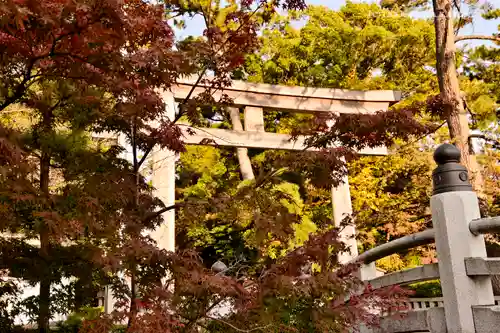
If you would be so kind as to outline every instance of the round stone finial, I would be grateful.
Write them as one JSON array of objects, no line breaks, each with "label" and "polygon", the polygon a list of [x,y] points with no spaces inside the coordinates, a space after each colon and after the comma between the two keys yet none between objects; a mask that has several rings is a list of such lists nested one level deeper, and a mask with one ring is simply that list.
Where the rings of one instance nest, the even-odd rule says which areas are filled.
[{"label": "round stone finial", "polygon": [[439,165],[442,165],[448,163],[459,163],[461,155],[459,149],[455,146],[454,145],[445,143],[439,146],[434,153],[434,158],[435,162]]},{"label": "round stone finial", "polygon": [[219,259],[218,261],[214,263],[211,267],[212,271],[214,271],[216,273],[220,273],[226,271],[228,267],[221,261]]},{"label": "round stone finial", "polygon": [[459,163],[461,155],[459,149],[453,145],[449,144],[441,144],[436,150],[434,154],[434,159],[438,165],[436,169],[433,172],[433,195],[449,192],[464,191],[472,191],[472,187],[469,181],[469,178],[467,170],[464,166]]}]

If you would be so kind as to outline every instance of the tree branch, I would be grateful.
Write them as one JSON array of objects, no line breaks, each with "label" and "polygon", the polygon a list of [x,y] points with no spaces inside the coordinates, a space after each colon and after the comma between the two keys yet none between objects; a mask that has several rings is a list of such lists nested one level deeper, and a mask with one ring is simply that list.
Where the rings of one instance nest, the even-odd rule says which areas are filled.
[{"label": "tree branch", "polygon": [[473,138],[480,139],[482,139],[494,145],[495,149],[496,148],[500,147],[500,141],[497,140],[493,138],[487,137],[486,135],[482,134],[470,134],[468,138],[469,138],[469,140]]},{"label": "tree branch", "polygon": [[414,140],[409,142],[410,143],[405,144],[397,149],[398,150],[400,150],[409,146],[410,146],[423,139],[427,136],[436,132],[447,123],[444,121],[435,128],[419,137]]},{"label": "tree branch", "polygon": [[144,162],[148,156],[150,152],[151,152],[154,145],[150,145],[146,150],[144,153],[144,154],[140,160],[139,161],[137,166],[138,170],[139,170]]},{"label": "tree branch", "polygon": [[212,309],[218,305],[224,300],[227,298],[225,297],[220,297],[212,303],[208,308],[204,309],[203,313],[202,313],[198,316],[189,320],[189,322],[183,327],[187,330],[188,329],[195,324],[198,325],[198,321],[203,317],[208,318],[207,313],[211,311]]},{"label": "tree branch", "polygon": [[[54,39],[50,50],[48,54],[40,55],[32,58],[29,63],[27,67],[26,73],[22,81],[16,88],[13,95],[7,98],[0,106],[0,111],[1,111],[21,97],[27,89],[31,84],[27,82],[37,76],[32,75],[32,71],[36,62],[45,58],[50,57],[56,55],[55,51],[58,42],[64,38],[80,32],[87,28],[91,25],[100,21],[102,15],[101,15],[93,21],[89,22],[86,26],[82,27],[77,26],[75,31],[71,31],[67,33],[61,35]],[[79,56],[71,55],[70,56],[75,58]],[[82,58],[78,58],[76,59],[82,60]],[[18,39],[20,38],[14,37]]]},{"label": "tree branch", "polygon": [[22,97],[22,96],[25,92],[27,88],[26,85],[31,78],[33,68],[37,60],[37,58],[32,58],[28,64],[23,79],[15,89],[13,95],[10,96],[6,98],[4,102],[0,105],[0,111],[4,110],[6,107],[13,103],[17,100]]},{"label": "tree branch", "polygon": [[181,204],[176,204],[168,206],[167,206],[157,211],[152,213],[144,218],[143,222],[146,223],[158,217],[162,214],[172,209],[178,208],[183,205]]},{"label": "tree branch", "polygon": [[456,36],[455,38],[455,42],[463,41],[468,40],[488,40],[498,42],[500,42],[500,38],[499,36],[491,35],[465,35],[461,36]]}]

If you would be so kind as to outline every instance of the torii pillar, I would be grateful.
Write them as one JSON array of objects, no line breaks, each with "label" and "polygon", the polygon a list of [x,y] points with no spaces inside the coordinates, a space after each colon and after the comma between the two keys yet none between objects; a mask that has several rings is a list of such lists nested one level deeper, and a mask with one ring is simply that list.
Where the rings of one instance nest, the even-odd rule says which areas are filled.
[{"label": "torii pillar", "polygon": [[[332,187],[331,194],[332,192],[333,219],[335,226],[339,226],[345,217],[353,213],[352,204],[348,179],[347,175],[342,178],[342,183],[336,187]],[[346,263],[358,256],[358,250],[356,237],[356,229],[354,225],[347,225],[340,231],[340,239],[346,244],[349,249],[349,252],[342,252],[338,254],[338,259],[340,263]]]},{"label": "torii pillar", "polygon": [[[177,157],[176,153],[165,149],[155,148],[152,153],[151,159],[152,169],[152,175],[151,180],[155,190],[154,194],[163,201],[164,205],[168,207],[175,205],[175,182],[176,178],[175,165]],[[175,209],[171,209],[163,214],[164,223],[155,230],[150,233],[151,237],[156,241],[159,248],[174,252],[175,250]],[[166,105],[166,116],[171,120],[175,119],[176,108],[175,101],[171,92],[164,92],[163,95]]]}]

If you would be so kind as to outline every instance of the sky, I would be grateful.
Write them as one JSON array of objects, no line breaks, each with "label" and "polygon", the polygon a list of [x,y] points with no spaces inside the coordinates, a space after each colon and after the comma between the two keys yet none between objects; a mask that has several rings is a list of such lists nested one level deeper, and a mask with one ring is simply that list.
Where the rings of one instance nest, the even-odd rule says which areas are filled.
[{"label": "sky", "polygon": [[[461,34],[485,34],[490,35],[497,31],[497,27],[500,23],[500,21],[496,20],[489,21],[482,19],[478,14],[473,25],[471,25],[462,31]],[[204,26],[201,17],[196,17],[193,19],[186,20],[186,29],[182,31],[176,31],[177,36],[181,38],[190,35],[200,35]],[[337,10],[347,1],[344,0],[306,0],[308,5],[323,5],[331,8]],[[416,12],[411,15],[417,17],[432,17],[432,12]],[[495,4],[500,5],[500,0],[491,0]],[[474,44],[487,43],[491,42],[474,42]],[[372,1],[358,1],[361,2],[374,2]]]}]

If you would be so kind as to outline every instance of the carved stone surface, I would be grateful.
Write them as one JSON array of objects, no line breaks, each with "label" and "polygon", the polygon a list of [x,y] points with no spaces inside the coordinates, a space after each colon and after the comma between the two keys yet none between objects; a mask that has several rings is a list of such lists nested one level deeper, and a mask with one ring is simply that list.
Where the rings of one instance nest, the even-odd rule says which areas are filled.
[{"label": "carved stone surface", "polygon": [[460,164],[460,151],[454,145],[448,144],[443,144],[437,148],[434,154],[434,159],[439,166],[433,171],[433,188],[434,186],[433,194],[436,194],[454,191],[472,191],[472,187],[469,181],[468,173],[466,168]]}]

